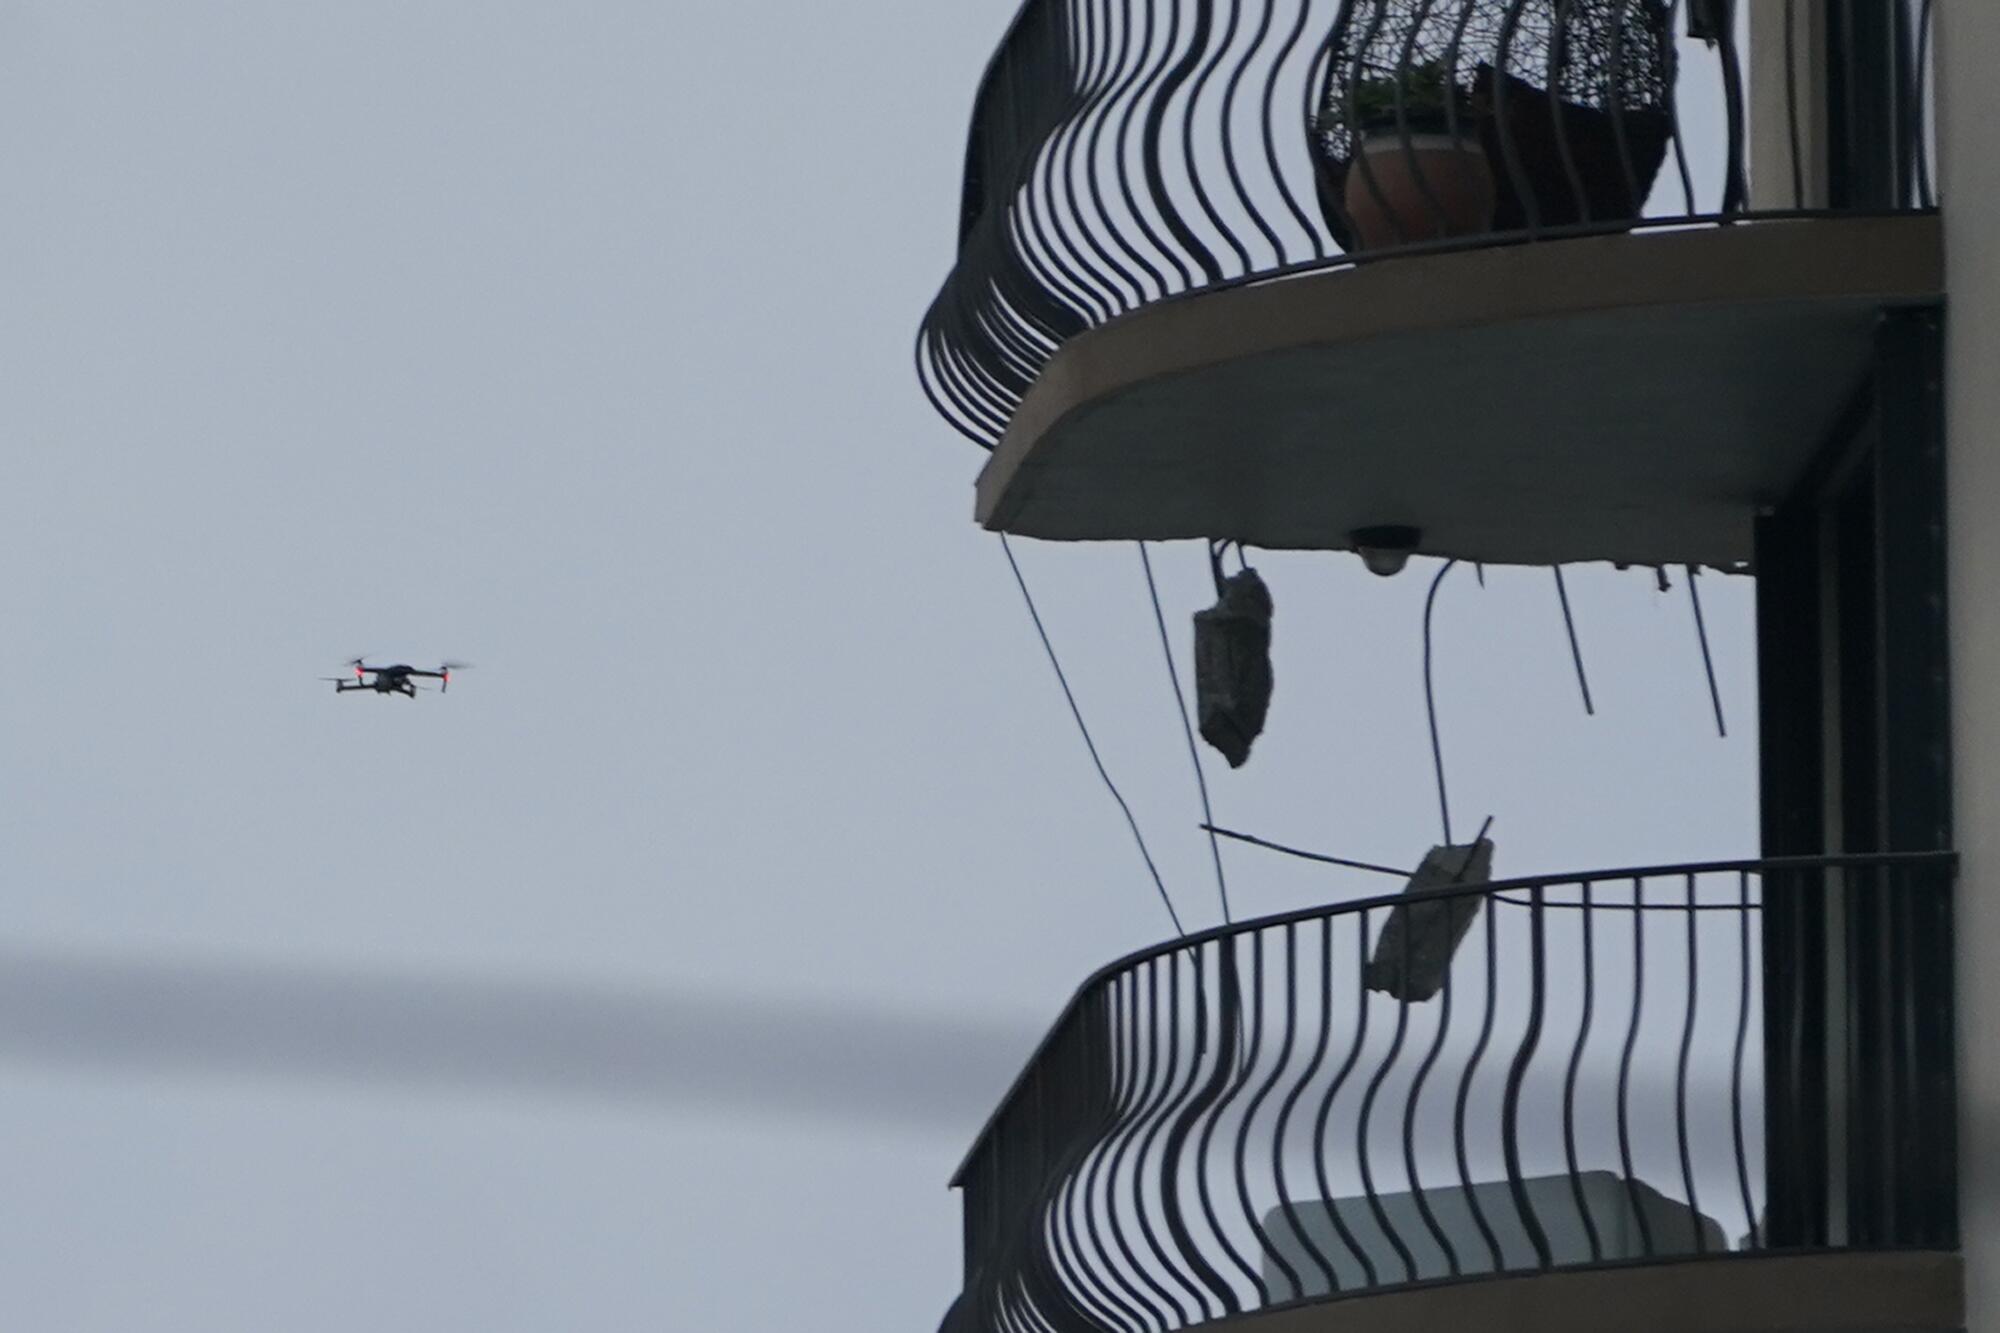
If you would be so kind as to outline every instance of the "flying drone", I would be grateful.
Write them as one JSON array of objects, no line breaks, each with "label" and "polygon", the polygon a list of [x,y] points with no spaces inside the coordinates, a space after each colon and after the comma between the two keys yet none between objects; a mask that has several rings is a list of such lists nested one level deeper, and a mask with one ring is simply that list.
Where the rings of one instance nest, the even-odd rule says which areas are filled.
[{"label": "flying drone", "polygon": [[415,699],[419,688],[414,681],[418,678],[439,679],[439,693],[447,690],[452,671],[470,665],[462,662],[444,662],[435,670],[422,669],[405,664],[369,666],[362,657],[351,660],[353,676],[322,677],[336,685],[336,693],[355,691],[371,691],[381,695],[400,694]]}]

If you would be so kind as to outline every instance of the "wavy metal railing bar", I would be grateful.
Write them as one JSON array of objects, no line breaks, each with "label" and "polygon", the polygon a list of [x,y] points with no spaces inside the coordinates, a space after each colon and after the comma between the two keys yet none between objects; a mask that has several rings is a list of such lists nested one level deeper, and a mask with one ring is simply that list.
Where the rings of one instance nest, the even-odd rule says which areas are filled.
[{"label": "wavy metal railing bar", "polygon": [[[1117,145],[1121,189],[1130,201],[1133,215],[1147,239],[1174,270],[1175,286],[1162,288],[1162,298],[1177,290],[1189,290],[1198,286],[1194,273],[1154,223],[1165,228],[1165,218],[1149,219],[1146,210],[1140,208],[1131,181],[1134,156],[1141,158],[1141,178],[1150,186],[1150,179],[1143,171],[1146,120],[1140,113],[1150,108],[1152,86],[1171,67],[1178,24],[1178,6],[1168,6],[1172,18],[1162,26],[1155,15],[1163,7],[1152,0],[1137,0],[1148,16],[1148,38],[1155,29],[1163,29],[1157,63],[1150,65],[1121,117]],[[1140,131],[1139,148],[1134,149],[1130,134],[1136,121]],[[1148,194],[1148,202],[1156,202],[1156,196]]]},{"label": "wavy metal railing bar", "polygon": [[1062,50],[1062,61],[1072,75],[1068,84],[1055,86],[1047,94],[1060,108],[1058,123],[1050,135],[1049,149],[1038,157],[1027,194],[1030,205],[1030,234],[1041,249],[1043,259],[1061,275],[1070,296],[1092,323],[1101,323],[1117,312],[1106,294],[1105,278],[1084,253],[1090,233],[1078,218],[1063,220],[1057,179],[1064,144],[1073,136],[1081,109],[1087,99],[1090,72],[1082,50],[1084,35],[1082,21],[1071,5],[1048,11],[1049,42]]},{"label": "wavy metal railing bar", "polygon": [[[1431,1046],[1416,1072],[1406,1101],[1402,1129],[1402,1158],[1416,1206],[1428,1231],[1441,1250],[1450,1276],[1457,1277],[1462,1273],[1456,1248],[1435,1214],[1421,1186],[1416,1127],[1418,1107],[1423,1088],[1444,1049],[1450,1028],[1451,1006],[1449,972],[1440,990],[1440,1006],[1437,1030]],[[1413,932],[1406,931],[1402,938],[1402,964],[1406,975],[1410,968]]]},{"label": "wavy metal railing bar", "polygon": [[[1250,41],[1233,67],[1223,89],[1220,118],[1220,136],[1224,151],[1225,169],[1237,199],[1271,250],[1274,262],[1283,262],[1285,257],[1284,244],[1278,232],[1257,209],[1236,161],[1232,128],[1233,112],[1239,91],[1272,27],[1275,16],[1275,0],[1261,0],[1261,17]],[[1232,22],[1237,15],[1238,5],[1232,2]],[[1246,255],[1244,262],[1246,269],[1252,266]]]},{"label": "wavy metal railing bar", "polygon": [[[926,315],[915,348],[919,379],[938,413],[968,439],[992,448],[1047,360],[1077,334],[1159,301],[1353,263],[1432,251],[1539,242],[1644,228],[1830,215],[1807,199],[1795,25],[1766,76],[1785,80],[1787,155],[1768,169],[1787,175],[1791,210],[1751,209],[1746,90],[1749,68],[1732,23],[1709,17],[1706,46],[1687,41],[1688,0],[1104,0],[1026,0],[981,81],[972,116],[957,261]],[[1448,237],[1439,184],[1414,147],[1407,91],[1418,65],[1440,60],[1462,96],[1485,95],[1491,114],[1472,115],[1451,95],[1442,107],[1451,140],[1484,147],[1503,199],[1491,230]],[[1896,167],[1890,213],[1935,208],[1931,116],[1935,29],[1932,0],[1883,0],[1894,5]],[[1397,214],[1369,154],[1356,151],[1359,86],[1369,78],[1393,83],[1400,163],[1421,202]],[[1386,213],[1394,241],[1363,244],[1342,193],[1349,169],[1362,196]],[[1689,139],[1682,103],[1716,98],[1699,143]]]},{"label": "wavy metal railing bar", "polygon": [[[1363,1193],[1376,1225],[1382,1230],[1404,1271],[1407,1280],[1416,1281],[1418,1270],[1413,1254],[1388,1217],[1377,1191],[1371,1166],[1374,1156],[1369,1150],[1368,1133],[1371,1115],[1382,1086],[1401,1051],[1407,1030],[1409,1005],[1397,1007],[1397,1015],[1389,1052],[1370,1079],[1363,1097],[1355,1131],[1356,1150],[1355,1157],[1359,1168]],[[1368,915],[1365,911],[1361,914],[1359,935],[1366,939]],[[1404,933],[1403,962],[1408,967],[1408,938],[1410,931]]]},{"label": "wavy metal railing bar", "polygon": [[[1105,21],[1117,30],[1117,44],[1110,60],[1110,74],[1092,120],[1085,159],[1090,166],[1089,184],[1091,196],[1106,226],[1107,239],[1118,247],[1130,267],[1123,271],[1130,283],[1133,295],[1129,309],[1168,289],[1163,275],[1147,256],[1125,235],[1105,201],[1105,191],[1099,181],[1097,167],[1103,157],[1103,135],[1112,120],[1111,110],[1140,80],[1147,37],[1142,36],[1138,46],[1141,62],[1128,62],[1133,45],[1130,18],[1132,0],[1121,0],[1123,21],[1112,20],[1108,0]],[[1136,221],[1137,204],[1120,161],[1115,196]]]},{"label": "wavy metal railing bar", "polygon": [[1546,1231],[1527,1193],[1520,1149],[1519,1114],[1520,1098],[1527,1071],[1539,1045],[1544,1017],[1544,977],[1545,957],[1542,903],[1544,889],[1538,885],[1531,890],[1534,926],[1531,937],[1530,1013],[1526,1032],[1510,1065],[1502,1111],[1502,1142],[1507,1182],[1523,1227],[1536,1254],[1538,1268],[1551,1267],[1554,1257]]},{"label": "wavy metal railing bar", "polygon": [[[1126,1003],[1126,1027],[1135,1035],[1131,1043],[1135,1055],[1126,1063],[1130,1079],[1122,1104],[1108,1134],[1103,1150],[1093,1159],[1085,1197],[1098,1197],[1098,1168],[1108,1167],[1103,1193],[1108,1204],[1115,1205],[1118,1167],[1129,1140],[1127,1133],[1152,1092],[1153,1067],[1138,1054],[1139,1007],[1136,977],[1121,978],[1119,989]],[[1104,1210],[1109,1220],[1108,1230],[1116,1247],[1118,1265],[1113,1274],[1139,1311],[1142,1322],[1157,1327],[1165,1317],[1164,1307],[1155,1305],[1147,1291],[1141,1289],[1141,1282],[1153,1288],[1152,1295],[1165,1296],[1126,1239],[1118,1209],[1108,1206]],[[1090,1214],[1092,1241],[1103,1249]],[[1145,1086],[1139,1091],[1138,1070],[1145,1067]]]},{"label": "wavy metal railing bar", "polygon": [[1613,17],[1605,96],[1618,161],[1625,184],[1625,198],[1633,213],[1644,207],[1644,195],[1632,157],[1632,145],[1627,133],[1625,103],[1625,45],[1627,34],[1627,8],[1620,4]]},{"label": "wavy metal railing bar", "polygon": [[[1369,1009],[1363,994],[1359,1007],[1360,1017],[1355,1027],[1354,1039],[1341,1066],[1327,1088],[1314,1123],[1313,1169],[1321,1200],[1335,1198],[1327,1168],[1326,1147],[1330,1140],[1327,1128],[1333,1104],[1359,1062],[1367,1037]],[[1330,1210],[1329,1216],[1342,1243],[1356,1260],[1364,1275],[1364,1286],[1375,1286],[1379,1279],[1373,1262],[1338,1210]],[[1355,974],[1358,984],[1367,966],[1367,934],[1365,928],[1355,932],[1357,951]],[[1363,909],[1361,918],[1365,926],[1366,915]]]},{"label": "wavy metal railing bar", "polygon": [[[1446,211],[1410,137],[1412,131],[1407,91],[1400,83],[1396,89],[1397,131],[1403,141],[1400,155],[1420,194],[1433,234],[1444,234],[1448,228]],[[1424,24],[1432,11],[1435,0],[1421,0],[1403,46],[1399,66],[1407,69],[1413,63]],[[1448,134],[1456,138],[1457,109],[1453,98],[1445,102]],[[1369,158],[1364,154],[1358,159],[1366,171],[1369,165]],[[1397,220],[1400,235],[1401,220]]]},{"label": "wavy metal railing bar", "polygon": [[[1288,1003],[1284,1008],[1284,1030],[1280,1048],[1270,1073],[1250,1102],[1238,1133],[1235,1155],[1235,1171],[1239,1203],[1246,1215],[1255,1209],[1249,1191],[1248,1149],[1251,1126],[1259,1109],[1276,1087],[1291,1058],[1296,1030],[1297,1007]],[[1261,1230],[1257,1237],[1266,1261],[1279,1271],[1293,1296],[1302,1295],[1305,1290],[1297,1269],[1275,1244]],[[1297,992],[1297,968],[1296,925],[1284,926],[1285,994],[1290,995]],[[1274,1167],[1282,1163],[1282,1131],[1274,1136]],[[1261,1293],[1268,1304],[1272,1299],[1271,1290],[1266,1284]],[[1288,1222],[1296,1231],[1296,1219],[1287,1205]],[[1282,1172],[1281,1168],[1274,1173],[1274,1183],[1282,1185]],[[1263,998],[1260,984],[1258,1004],[1260,1025]],[[1256,947],[1261,951],[1261,934]]]},{"label": "wavy metal railing bar", "polygon": [[[1239,1047],[1235,1040],[1244,1023],[1244,1004],[1239,983],[1238,938],[1218,941],[1217,948],[1225,957],[1224,986],[1218,998],[1217,1024],[1228,1028],[1219,1047],[1214,1099],[1202,1106],[1193,1168],[1202,1218],[1223,1257],[1255,1288],[1259,1283],[1258,1275],[1235,1245],[1230,1242],[1216,1208],[1210,1173],[1205,1166],[1214,1159],[1213,1138],[1231,1105],[1248,1082],[1248,1053],[1256,1049],[1261,1033],[1254,1029],[1243,1033]],[[1256,995],[1261,985],[1261,933],[1248,937],[1253,947],[1252,994]],[[1227,1290],[1225,1301],[1234,1299],[1236,1292],[1232,1279],[1218,1273]]]},{"label": "wavy metal railing bar", "polygon": [[1761,1238],[1760,1214],[1753,1200],[1747,1165],[1743,1109],[1743,1065],[1746,1052],[1751,1005],[1749,911],[1751,902],[1748,872],[1739,872],[1739,900],[1744,910],[1739,920],[1741,935],[1739,947],[1739,1013],[1732,1066],[1731,1090],[1732,1132],[1737,1157],[1740,1198],[1749,1226],[1746,1238],[1749,1247],[1758,1248]]},{"label": "wavy metal railing bar", "polygon": [[[1946,852],[1718,862],[1529,878],[1379,897],[1222,927],[1135,953],[1086,982],[991,1118],[955,1180],[966,1196],[966,1289],[945,1323],[955,1333],[1164,1333],[1236,1314],[1393,1285],[1592,1264],[1685,1258],[1767,1246],[1762,1207],[1768,1163],[1757,1131],[1767,1090],[1746,1071],[1762,979],[1760,915],[1765,894],[1840,891],[1861,905],[1946,901],[1956,858]],[[1371,951],[1392,913],[1471,897],[1483,919],[1429,1001],[1371,990]],[[1853,1090],[1883,1141],[1924,1138],[1910,1052],[1891,1047],[1875,1070],[1856,1069]],[[1927,1244],[1890,1199],[1871,1245]],[[1405,928],[1397,961],[1410,976],[1413,932]],[[1900,1020],[1885,1009],[1877,1037],[1895,1038]]]},{"label": "wavy metal railing bar", "polygon": [[1748,176],[1745,160],[1746,124],[1744,108],[1745,98],[1743,75],[1736,48],[1736,30],[1732,21],[1721,25],[1717,41],[1724,88],[1724,106],[1726,118],[1726,146],[1724,192],[1720,210],[1726,214],[1736,213],[1747,207],[1749,195]]},{"label": "wavy metal railing bar", "polygon": [[1795,0],[1783,0],[1784,45],[1782,54],[1785,97],[1788,162],[1791,187],[1790,197],[1794,208],[1806,208],[1805,187],[1805,165],[1802,144],[1798,70],[1798,38],[1797,9]]},{"label": "wavy metal railing bar", "polygon": [[[1693,1046],[1699,990],[1699,974],[1697,917],[1691,909],[1687,914],[1688,982],[1685,992],[1685,1017],[1676,1072],[1675,1097],[1676,1121],[1683,1187],[1690,1212],[1699,1218],[1700,1206],[1694,1172],[1688,1120],[1688,1068]],[[1694,1249],[1698,1255],[1706,1252],[1705,1239],[1698,1222],[1693,1228]],[[1696,879],[1690,874],[1687,878],[1687,901],[1691,908],[1697,900]]]},{"label": "wavy metal railing bar", "polygon": [[[1284,1037],[1269,1073],[1249,1099],[1239,1124],[1234,1147],[1234,1180],[1238,1202],[1245,1215],[1252,1215],[1255,1207],[1249,1190],[1248,1148],[1251,1131],[1259,1109],[1280,1080],[1290,1056],[1297,1008],[1289,1003],[1285,1005]],[[1264,1030],[1266,1002],[1263,965],[1264,935],[1252,935],[1253,967],[1253,1008],[1247,1044],[1252,1052],[1260,1047]],[[1261,1230],[1256,1235],[1263,1262],[1278,1271],[1291,1290],[1302,1290],[1295,1268]],[[1286,996],[1296,992],[1295,928],[1287,927],[1285,936]],[[1249,1272],[1261,1300],[1268,1305],[1273,1299],[1270,1285],[1255,1271]],[[1245,1061],[1246,1086],[1251,1065]]]},{"label": "wavy metal railing bar", "polygon": [[[1175,1304],[1185,1323],[1197,1323],[1209,1317],[1202,1292],[1182,1270],[1183,1266],[1169,1256],[1159,1232],[1151,1223],[1157,1212],[1162,1226],[1166,1225],[1166,1209],[1148,1209],[1144,1193],[1146,1178],[1145,1164],[1160,1133],[1176,1119],[1179,1109],[1199,1079],[1199,1061],[1191,1055],[1188,1062],[1187,1082],[1164,1099],[1144,1138],[1135,1171],[1133,1200],[1151,1248],[1164,1273],[1171,1275],[1191,1305],[1182,1308],[1177,1297]],[[1180,959],[1169,957],[1169,991],[1167,1043],[1169,1054],[1167,1088],[1173,1089],[1178,1068],[1183,1011],[1181,1003]],[[1161,1180],[1169,1174],[1161,1171]]]},{"label": "wavy metal railing bar", "polygon": [[[1209,82],[1222,63],[1236,32],[1241,0],[1224,0],[1227,15],[1219,32],[1212,35],[1206,26],[1211,22],[1213,4],[1197,5],[1196,43],[1209,51],[1199,62],[1182,107],[1180,142],[1183,162],[1192,191],[1202,214],[1229,248],[1236,260],[1235,271],[1248,271],[1254,266],[1248,248],[1224,220],[1203,180],[1196,154],[1198,108]],[[1232,146],[1228,137],[1229,106],[1225,99],[1218,113],[1220,123],[1217,136],[1227,175],[1235,176]]]},{"label": "wavy metal railing bar", "polygon": [[[1566,111],[1561,94],[1562,76],[1568,44],[1560,36],[1550,43],[1544,74],[1544,83],[1549,114],[1556,127],[1555,140],[1558,158],[1579,218],[1585,221],[1591,220],[1587,189],[1566,129]],[[1575,0],[1557,0],[1553,18],[1559,35],[1567,32]]]},{"label": "wavy metal railing bar", "polygon": [[1511,94],[1510,85],[1513,45],[1517,37],[1525,0],[1508,5],[1501,23],[1493,66],[1495,73],[1492,88],[1495,124],[1500,128],[1496,137],[1508,182],[1520,204],[1527,233],[1532,240],[1540,231],[1540,199],[1525,171],[1518,137],[1509,131]]},{"label": "wavy metal railing bar", "polygon": [[1481,1062],[1490,1045],[1496,1013],[1498,951],[1497,940],[1497,915],[1490,911],[1482,914],[1485,918],[1485,951],[1484,998],[1481,1027],[1476,1043],[1465,1064],[1454,1105],[1453,1126],[1453,1147],[1454,1159],[1476,1227],[1488,1249],[1494,1271],[1502,1269],[1505,1263],[1498,1237],[1486,1212],[1471,1189],[1472,1179],[1465,1132],[1470,1095]]},{"label": "wavy metal railing bar", "polygon": [[1925,122],[1924,100],[1930,89],[1930,68],[1933,57],[1933,0],[1921,0],[1919,10],[1915,73],[1912,96],[1915,103],[1915,116],[1904,132],[1916,144],[1917,186],[1919,203],[1925,207],[1934,207],[1936,203],[1932,185],[1932,169],[1931,156],[1935,149],[1935,142]]},{"label": "wavy metal railing bar", "polygon": [[[1115,1092],[1095,1119],[1093,1131],[1080,1133],[1062,1160],[1068,1164],[1054,1172],[1061,1183],[1050,1211],[1049,1245],[1052,1267],[1060,1280],[1076,1297],[1078,1303],[1098,1319],[1107,1318],[1115,1323],[1127,1308],[1110,1289],[1109,1274],[1100,1272],[1103,1265],[1092,1265],[1082,1243],[1076,1207],[1077,1189],[1085,1177],[1083,1164],[1094,1157],[1109,1127],[1107,1117],[1115,1110]],[[1119,1061],[1116,1049],[1108,1043],[1098,1057],[1114,1074]],[[1085,1010],[1087,1014],[1101,1013],[1111,995],[1101,992]],[[1085,1058],[1090,1059],[1089,1038],[1098,1025],[1091,1020],[1083,1024]],[[1093,1221],[1087,1209],[1083,1223],[1087,1226]]]},{"label": "wavy metal railing bar", "polygon": [[[1260,129],[1266,164],[1287,210],[1305,236],[1315,259],[1323,259],[1327,252],[1321,237],[1321,230],[1308,216],[1280,160],[1275,134],[1277,95],[1281,75],[1307,30],[1312,7],[1311,0],[1299,0],[1296,19],[1279,48],[1265,79],[1260,105],[1262,110]],[[1279,263],[1286,262],[1282,249],[1279,253]],[[1311,87],[1310,72],[1306,84]]]},{"label": "wavy metal railing bar", "polygon": [[1592,1262],[1601,1261],[1604,1255],[1602,1242],[1582,1187],[1576,1137],[1576,1086],[1591,1028],[1594,1004],[1595,957],[1593,943],[1591,904],[1592,884],[1587,879],[1579,885],[1583,908],[1581,923],[1583,954],[1583,1002],[1578,1022],[1578,1033],[1565,1074],[1563,1098],[1563,1134],[1565,1158],[1574,1200],[1585,1232]]},{"label": "wavy metal railing bar", "polygon": [[[1066,142],[1063,173],[1065,191],[1072,214],[1082,217],[1078,196],[1077,148],[1082,145],[1087,147],[1086,163],[1094,168],[1096,136],[1104,122],[1099,108],[1115,83],[1114,40],[1122,45],[1125,33],[1111,34],[1110,0],[1102,0],[1103,11],[1100,24],[1098,3],[1092,3],[1086,12],[1093,21],[1084,28],[1086,42],[1093,50],[1093,72],[1090,93]],[[1116,239],[1116,227],[1106,207],[1097,171],[1085,171],[1081,194],[1089,200],[1098,227],[1082,227],[1085,242],[1116,279],[1115,289],[1110,293],[1114,309],[1123,313],[1146,299],[1137,275],[1112,253],[1107,241]],[[1088,125],[1089,139],[1083,130]]]},{"label": "wavy metal railing bar", "polygon": [[[1196,974],[1194,1021],[1199,1042],[1196,1059],[1208,1049],[1210,1007],[1206,988],[1201,984],[1203,957],[1212,944],[1217,952],[1222,980],[1220,1003],[1216,1006],[1216,1040],[1214,1070],[1202,1081],[1191,1080],[1192,1094],[1179,1108],[1164,1147],[1162,1185],[1181,1177],[1188,1142],[1224,1093],[1235,1061],[1235,998],[1238,992],[1232,946],[1235,936],[1219,936],[1190,951]],[[1180,1191],[1166,1188],[1164,1215],[1185,1267],[1198,1284],[1205,1310],[1212,1309],[1216,1317],[1238,1313],[1243,1308],[1233,1285],[1226,1280],[1196,1241],[1180,1202]],[[1219,1230],[1206,1185],[1206,1178],[1195,1163],[1196,1202],[1208,1227]]]},{"label": "wavy metal railing bar", "polygon": [[[1630,1126],[1630,1084],[1632,1063],[1641,1026],[1645,981],[1643,937],[1645,920],[1643,912],[1634,912],[1633,917],[1633,943],[1632,966],[1634,1000],[1629,1025],[1619,1061],[1617,1105],[1618,1154],[1623,1179],[1627,1182],[1640,1235],[1643,1252],[1649,1256],[1656,1252],[1649,1220],[1629,1182],[1635,1181]],[[1635,906],[1644,907],[1644,877],[1634,875],[1633,880],[1633,898]]]},{"label": "wavy metal railing bar", "polygon": [[[1332,1012],[1331,997],[1331,959],[1332,937],[1330,918],[1320,922],[1319,968],[1321,1021],[1312,1054],[1302,1074],[1281,1103],[1273,1136],[1271,1156],[1271,1170],[1276,1193],[1287,1225],[1302,1250],[1323,1274],[1329,1291],[1338,1290],[1338,1282],[1330,1260],[1308,1236],[1287,1185],[1283,1164],[1287,1127],[1294,1109],[1324,1062],[1329,1042]],[[1294,1269],[1295,1297],[1304,1299],[1305,1289]],[[1289,932],[1296,931],[1297,923],[1288,923],[1284,928]]]}]

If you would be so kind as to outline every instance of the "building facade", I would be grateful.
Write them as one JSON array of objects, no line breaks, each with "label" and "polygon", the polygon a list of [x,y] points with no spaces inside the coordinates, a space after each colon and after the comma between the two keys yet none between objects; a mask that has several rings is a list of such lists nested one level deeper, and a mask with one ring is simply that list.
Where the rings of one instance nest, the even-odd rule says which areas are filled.
[{"label": "building facade", "polygon": [[1997,464],[1982,438],[2000,411],[2000,253],[1984,204],[2000,196],[1982,55],[2000,55],[2000,8],[1894,0],[1028,0],[976,89],[957,260],[919,334],[919,377],[944,417],[987,450],[975,515],[990,530],[1049,540],[1171,540],[1355,552],[1390,573],[1412,556],[1551,567],[1590,561],[1756,579],[1762,856],[1482,882],[1472,838],[1459,873],[1397,894],[1202,932],[1117,961],[1087,981],[977,1139],[962,1168],[967,1271],[948,1331],[1258,1328],[1974,1329],[2000,1325],[2000,1244],[1986,1215],[2000,1065],[1978,1038],[2000,995],[1984,945],[2000,935],[1981,883],[2000,866],[1989,814],[2000,780]]}]

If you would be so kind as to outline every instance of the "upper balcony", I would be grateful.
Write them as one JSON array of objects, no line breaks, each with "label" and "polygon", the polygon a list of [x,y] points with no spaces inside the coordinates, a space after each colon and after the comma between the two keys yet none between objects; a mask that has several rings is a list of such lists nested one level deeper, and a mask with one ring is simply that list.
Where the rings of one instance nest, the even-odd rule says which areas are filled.
[{"label": "upper balcony", "polygon": [[1779,500],[1855,394],[1882,309],[1938,301],[1943,278],[1930,144],[1932,3],[1886,0],[1840,5],[1632,0],[1027,0],[978,88],[966,164],[958,261],[924,320],[917,351],[921,379],[941,413],[993,453],[978,482],[978,520],[1002,531],[1059,539],[1223,537],[1271,548],[1347,548],[1356,530],[1393,524],[1421,531],[1421,551],[1491,562],[1617,561],[1738,566],[1750,558],[1753,515]]}]

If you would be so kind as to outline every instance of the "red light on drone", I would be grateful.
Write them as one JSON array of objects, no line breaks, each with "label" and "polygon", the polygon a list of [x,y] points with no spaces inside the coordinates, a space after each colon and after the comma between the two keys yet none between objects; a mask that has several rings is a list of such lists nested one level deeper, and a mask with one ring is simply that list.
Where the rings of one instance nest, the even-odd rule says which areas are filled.
[{"label": "red light on drone", "polygon": [[357,680],[363,679],[364,675],[363,668],[357,665],[355,669],[355,673]]}]

